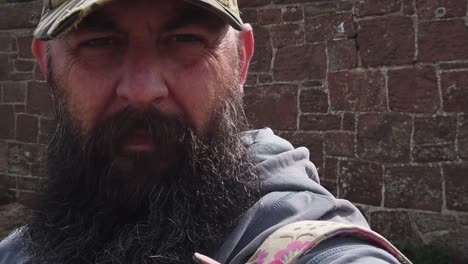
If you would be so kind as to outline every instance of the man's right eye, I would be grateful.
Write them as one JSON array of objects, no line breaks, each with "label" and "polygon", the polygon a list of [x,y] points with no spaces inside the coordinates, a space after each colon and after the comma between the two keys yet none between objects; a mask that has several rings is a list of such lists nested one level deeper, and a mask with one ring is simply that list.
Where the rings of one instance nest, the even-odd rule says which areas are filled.
[{"label": "man's right eye", "polygon": [[100,38],[97,38],[88,40],[81,42],[80,46],[91,47],[102,47],[111,46],[116,44],[116,42],[115,38],[109,37],[104,37]]}]

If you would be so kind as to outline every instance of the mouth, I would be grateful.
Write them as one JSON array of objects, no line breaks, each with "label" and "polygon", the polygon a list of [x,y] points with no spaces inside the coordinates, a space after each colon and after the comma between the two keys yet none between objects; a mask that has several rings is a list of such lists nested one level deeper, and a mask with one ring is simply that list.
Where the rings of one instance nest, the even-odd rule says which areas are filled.
[{"label": "mouth", "polygon": [[150,135],[146,130],[142,129],[137,129],[139,130],[136,130],[124,139],[122,146],[124,151],[133,152],[152,152],[156,149],[155,148],[154,142]]}]

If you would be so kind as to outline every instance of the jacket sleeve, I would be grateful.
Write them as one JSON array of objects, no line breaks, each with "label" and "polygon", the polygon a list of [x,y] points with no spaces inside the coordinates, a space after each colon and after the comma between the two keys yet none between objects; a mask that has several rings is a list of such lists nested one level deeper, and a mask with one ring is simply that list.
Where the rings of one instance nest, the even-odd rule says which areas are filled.
[{"label": "jacket sleeve", "polygon": [[320,244],[309,253],[297,261],[297,264],[372,264],[398,264],[400,263],[396,258],[386,251],[374,245],[359,239],[355,238],[335,237],[337,238],[332,238]]}]

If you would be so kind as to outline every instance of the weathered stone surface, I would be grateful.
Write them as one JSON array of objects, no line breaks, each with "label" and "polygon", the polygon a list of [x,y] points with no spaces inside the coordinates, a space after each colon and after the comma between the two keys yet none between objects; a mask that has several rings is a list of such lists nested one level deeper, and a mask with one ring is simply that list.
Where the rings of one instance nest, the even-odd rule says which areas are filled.
[{"label": "weathered stone surface", "polygon": [[434,68],[430,67],[418,67],[409,69],[392,70],[388,72],[388,82],[389,106],[391,110],[403,112],[426,113],[435,113],[439,108],[440,102],[439,93],[437,85],[437,77]]},{"label": "weathered stone surface", "polygon": [[402,2],[401,0],[394,0],[390,1],[386,0],[361,0],[355,2],[356,11],[357,15],[361,17],[375,15],[382,15],[386,14],[400,11]]},{"label": "weathered stone surface", "polygon": [[23,36],[18,36],[17,39],[18,50],[18,54],[20,58],[25,58],[29,59],[34,57],[33,56],[31,49],[31,45],[33,38],[32,34],[28,34]]},{"label": "weathered stone surface", "polygon": [[428,238],[433,244],[442,248],[448,251],[448,255],[452,258],[450,263],[466,263],[466,260],[468,260],[468,228],[459,228],[461,229],[453,230],[448,232],[444,232],[436,233],[432,235]]},{"label": "weathered stone surface", "polygon": [[0,103],[0,115],[1,119],[0,126],[0,139],[13,139],[14,135],[14,121],[15,123],[14,117],[14,113],[13,106],[9,105],[1,105]]},{"label": "weathered stone surface", "polygon": [[393,65],[397,65],[411,63],[415,54],[415,45],[413,25],[411,18],[405,17],[393,16],[384,18],[365,20],[358,22],[358,33],[357,41],[363,65],[366,66]]},{"label": "weathered stone surface", "polygon": [[38,121],[37,117],[25,114],[18,114],[16,118],[16,139],[19,141],[26,142],[35,143],[37,142],[38,130]]},{"label": "weathered stone surface", "polygon": [[9,103],[25,103],[25,98],[26,84],[22,82],[7,82],[3,84],[3,98],[4,102]]},{"label": "weathered stone surface", "polygon": [[39,163],[43,161],[44,153],[45,150],[43,146],[30,144],[16,143],[10,143],[8,153],[10,162],[23,163],[21,164],[32,163]]},{"label": "weathered stone surface", "polygon": [[436,214],[430,213],[425,213],[415,212],[411,214],[416,225],[421,232],[425,233],[437,231],[452,230],[456,229],[460,227],[456,222],[455,216],[451,215]]},{"label": "weathered stone surface", "polygon": [[267,9],[263,9],[258,11],[258,22],[261,24],[266,24],[264,25],[272,24],[276,24],[281,23],[282,15],[282,10],[278,8],[269,8]]},{"label": "weathered stone surface", "polygon": [[304,11],[302,7],[300,6],[287,6],[289,7],[284,7],[282,10],[282,17],[283,21],[288,22],[292,22],[299,21],[303,20],[304,16]]},{"label": "weathered stone surface", "polygon": [[[323,2],[319,1],[301,0],[295,0],[295,2],[311,2],[311,3],[307,5],[306,4],[304,9],[305,17],[313,17],[323,15],[330,15],[334,14],[337,10],[338,7],[337,4],[330,1]],[[276,2],[291,2],[291,0],[273,0]]]},{"label": "weathered stone surface", "polygon": [[443,21],[420,23],[419,27],[418,42],[418,61],[428,62],[456,60],[468,59],[468,27],[466,27],[464,20],[450,20],[448,21]]},{"label": "weathered stone surface", "polygon": [[249,68],[251,72],[269,72],[273,54],[273,53],[269,30],[262,26],[257,25],[254,26],[255,36],[255,52],[253,57],[251,61],[250,68]]},{"label": "weathered stone surface", "polygon": [[2,141],[0,141],[0,173],[4,173],[8,171],[8,145],[6,142]]},{"label": "weathered stone surface", "polygon": [[17,203],[11,203],[0,206],[0,239],[2,239],[9,235],[11,231],[23,222],[26,216],[31,212],[23,206]]},{"label": "weathered stone surface", "polygon": [[323,79],[326,75],[326,53],[324,44],[314,44],[316,45],[306,44],[308,45],[296,46],[289,46],[278,49],[274,63],[273,73],[274,71],[274,79],[277,81],[289,81],[311,79]]},{"label": "weathered stone surface", "polygon": [[29,82],[27,88],[27,97],[26,101],[27,103],[27,112],[33,114],[39,114],[48,117],[52,116],[53,111],[52,110],[52,104],[49,96],[47,84],[43,82]]},{"label": "weathered stone surface", "polygon": [[55,126],[55,121],[53,120],[41,118],[40,120],[39,118],[39,126],[38,139],[38,143],[43,144],[48,144],[49,140],[49,134]]},{"label": "weathered stone surface", "polygon": [[458,145],[459,154],[462,159],[468,160],[468,115],[465,115],[460,118],[459,129],[458,127],[459,132]]},{"label": "weathered stone surface", "polygon": [[383,174],[383,170],[381,165],[356,161],[341,161],[339,171],[339,182],[340,198],[347,199],[355,203],[360,203],[377,206],[381,204],[382,196]]},{"label": "weathered stone surface", "polygon": [[271,35],[273,46],[278,48],[287,46],[292,45],[298,45],[304,43],[304,34],[302,26],[298,24],[282,24],[278,25],[275,25],[270,28],[271,32]]},{"label": "weathered stone surface", "polygon": [[438,1],[430,0],[416,0],[417,11],[419,19],[438,19],[456,17],[462,17],[466,15],[466,9],[467,5],[465,0],[436,0]]},{"label": "weathered stone surface", "polygon": [[326,113],[328,110],[328,95],[325,91],[318,89],[311,89],[309,90],[305,90],[301,91],[300,98],[300,108],[303,113]]},{"label": "weathered stone surface", "polygon": [[324,161],[323,171],[320,174],[320,179],[325,180],[336,183],[338,181],[339,165],[339,160],[335,158],[326,158]]},{"label": "weathered stone surface", "polygon": [[11,67],[10,60],[8,54],[0,54],[0,80],[8,80],[10,75]]},{"label": "weathered stone surface", "polygon": [[42,1],[35,1],[30,3],[6,4],[2,4],[0,7],[0,30],[7,30],[25,28],[34,28],[39,21],[42,9]]},{"label": "weathered stone surface", "polygon": [[317,17],[309,16],[305,16],[305,24],[306,40],[311,43],[314,43],[326,40],[342,39],[351,37],[355,35],[356,33],[352,17],[352,14],[345,14],[340,14],[324,16],[315,16]]},{"label": "weathered stone surface", "polygon": [[246,23],[254,24],[258,22],[258,14],[257,10],[253,9],[243,9],[245,10],[241,10],[241,14],[242,20]]},{"label": "weathered stone surface", "polygon": [[343,116],[343,124],[342,129],[346,131],[353,131],[353,133],[356,129],[356,118],[354,113],[344,113]]},{"label": "weathered stone surface", "polygon": [[445,72],[441,74],[441,82],[443,101],[443,110],[446,112],[463,112],[468,113],[468,71],[459,71],[455,72]]},{"label": "weathered stone surface", "polygon": [[439,117],[427,118],[415,118],[414,125],[414,133],[413,138],[414,146],[412,155],[415,161],[426,162],[447,161],[456,159],[456,155],[457,155],[455,146],[457,121],[455,116],[437,116]]},{"label": "weathered stone surface", "polygon": [[17,71],[24,72],[28,72],[33,70],[34,68],[34,61],[21,59],[18,59],[14,61],[15,70]]},{"label": "weathered stone surface", "polygon": [[307,130],[316,131],[320,131],[339,130],[341,127],[341,116],[337,115],[315,114],[308,114],[306,115],[302,115],[300,119],[300,129]]},{"label": "weathered stone surface", "polygon": [[340,40],[328,42],[327,46],[328,48],[328,57],[329,71],[337,71],[351,69],[357,67],[357,61],[358,59],[357,54],[356,39],[343,39],[345,40]]},{"label": "weathered stone surface", "polygon": [[452,165],[447,165],[443,166],[443,170],[445,178],[446,188],[446,194],[447,208],[453,210],[464,211],[468,211],[468,196],[466,195],[468,192],[468,163],[465,162],[459,165],[456,164]]},{"label": "weathered stone surface", "polygon": [[357,139],[358,143],[357,147],[358,156],[363,159],[381,162],[409,162],[411,130],[412,130],[411,118],[403,115],[387,114],[382,115],[376,114],[365,114],[358,117],[358,134]]},{"label": "weathered stone surface", "polygon": [[327,156],[351,157],[354,157],[355,143],[355,135],[350,133],[336,132],[331,132],[326,134],[325,139],[325,152]]},{"label": "weathered stone surface", "polygon": [[333,73],[329,73],[329,81],[330,99],[333,110],[356,111],[371,111],[386,110],[386,100],[385,77],[380,71],[364,71],[358,70],[356,71],[346,71]]},{"label": "weathered stone surface", "polygon": [[379,211],[375,212],[371,212],[370,217],[371,228],[392,242],[395,243],[395,242],[419,245],[422,243],[422,240],[415,230],[413,230],[410,223],[410,219],[407,212],[401,211]]},{"label": "weathered stone surface", "polygon": [[392,208],[423,209],[422,210],[440,211],[442,204],[442,180],[439,167],[407,166],[400,167],[387,167],[384,179],[385,183],[385,206]]},{"label": "weathered stone surface", "polygon": [[267,85],[263,86],[253,87],[246,90],[246,96],[244,100],[246,108],[247,115],[249,119],[256,128],[269,127],[281,130],[289,130],[296,129],[297,117],[297,98],[298,88],[294,85]]}]

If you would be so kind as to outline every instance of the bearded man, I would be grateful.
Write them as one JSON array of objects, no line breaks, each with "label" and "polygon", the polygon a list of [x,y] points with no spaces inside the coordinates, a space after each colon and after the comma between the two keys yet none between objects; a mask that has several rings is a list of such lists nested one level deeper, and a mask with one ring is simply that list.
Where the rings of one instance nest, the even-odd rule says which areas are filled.
[{"label": "bearded man", "polygon": [[[335,198],[319,184],[317,173],[306,148],[294,148],[288,142],[274,135],[270,129],[248,131],[242,106],[243,87],[254,48],[252,28],[241,21],[236,0],[45,0],[43,15],[35,33],[32,50],[48,82],[56,113],[56,126],[51,135],[47,158],[48,178],[40,205],[22,227],[17,230],[0,244],[0,263],[191,263],[196,251],[195,260],[205,263],[262,263],[275,257],[271,263],[397,263],[404,258],[382,238],[371,232],[364,218],[350,202]],[[320,240],[286,242],[278,232],[298,223],[295,232],[308,225],[309,235],[317,230]],[[325,231],[323,223],[355,224],[350,228],[345,225]],[[276,253],[265,241],[272,241],[278,248]]]}]

